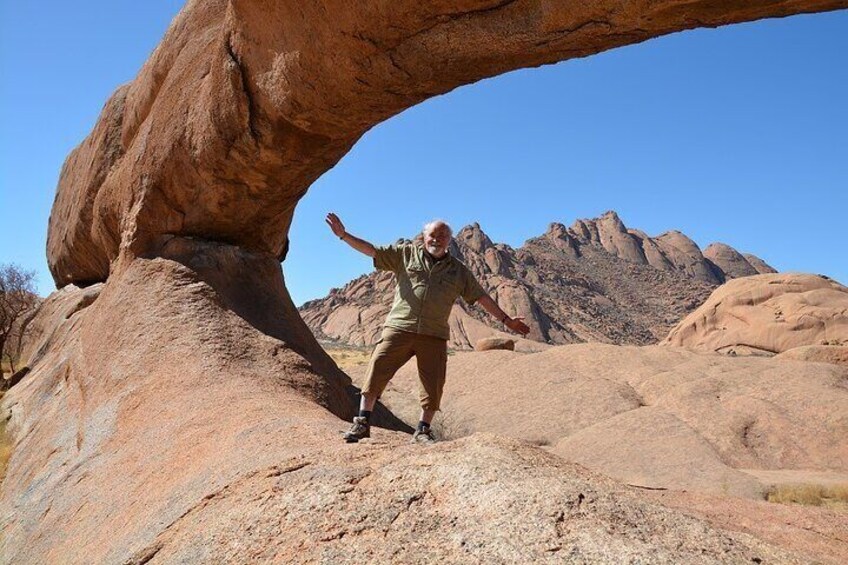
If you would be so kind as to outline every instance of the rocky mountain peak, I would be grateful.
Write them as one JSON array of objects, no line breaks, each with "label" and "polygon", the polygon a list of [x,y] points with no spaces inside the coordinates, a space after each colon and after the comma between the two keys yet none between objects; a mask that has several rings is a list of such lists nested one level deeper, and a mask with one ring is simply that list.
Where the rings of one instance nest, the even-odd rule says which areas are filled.
[{"label": "rocky mountain peak", "polygon": [[725,273],[728,278],[736,278],[754,275],[758,274],[758,270],[740,253],[729,245],[718,242],[709,244],[704,251],[704,256]]},{"label": "rocky mountain peak", "polygon": [[458,244],[463,245],[472,250],[479,253],[484,251],[489,248],[493,247],[493,243],[480,227],[479,223],[475,222],[462,228],[454,237]]},{"label": "rocky mountain peak", "polygon": [[[548,229],[542,237],[547,239],[569,256],[575,258],[579,255],[578,246],[574,232],[567,228],[562,223],[554,222],[550,224]],[[522,261],[526,262],[527,258],[522,257]]]},{"label": "rocky mountain peak", "polygon": [[758,273],[762,274],[766,274],[777,273],[778,271],[770,265],[760,258],[752,254],[748,253],[742,253],[743,257],[756,269]]},{"label": "rocky mountain peak", "polygon": [[610,226],[614,226],[618,231],[624,232],[626,228],[625,228],[624,224],[616,212],[612,210],[608,210],[595,220],[598,224],[602,224]]},{"label": "rocky mountain peak", "polygon": [[[716,246],[717,264],[704,256],[695,242],[675,229],[653,238],[641,230],[628,228],[615,211],[609,211],[597,218],[576,220],[570,229],[560,222],[552,222],[541,236],[529,239],[518,250],[501,243],[494,243],[476,221],[456,232],[450,252],[462,260],[486,289],[511,315],[524,317],[531,328],[531,339],[555,344],[588,341],[636,344],[654,343],[666,335],[671,326],[703,302],[714,287],[744,271],[720,259],[726,255],[743,257]],[[390,306],[393,287],[393,274],[376,271],[356,280],[324,299],[310,302],[300,309],[304,319],[318,336],[368,346],[379,337],[381,324]],[[451,317],[452,347],[467,348],[479,338],[502,331],[481,309],[458,302]]]},{"label": "rocky mountain peak", "polygon": [[565,237],[571,237],[568,228],[564,224],[557,222],[550,223],[547,231],[545,232],[544,237],[560,238]]}]

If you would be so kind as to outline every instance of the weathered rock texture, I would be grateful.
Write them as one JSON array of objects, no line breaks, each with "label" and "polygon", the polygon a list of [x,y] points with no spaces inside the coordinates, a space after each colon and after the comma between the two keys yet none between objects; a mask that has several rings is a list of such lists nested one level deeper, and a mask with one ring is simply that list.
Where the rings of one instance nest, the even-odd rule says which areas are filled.
[{"label": "weathered rock texture", "polygon": [[[578,220],[569,228],[554,222],[543,236],[530,239],[519,249],[493,242],[476,223],[459,230],[450,251],[464,262],[509,315],[524,317],[531,330],[529,340],[517,339],[518,351],[537,351],[544,348],[542,343],[559,344],[589,341],[641,345],[655,343],[666,336],[672,325],[705,301],[714,286],[734,276],[708,260],[693,241],[679,232],[668,232],[653,239],[639,230],[627,229],[615,212],[608,212],[594,220]],[[310,301],[300,307],[301,314],[314,333],[324,339],[355,345],[373,345],[379,338],[383,322],[392,304],[394,277],[391,273],[377,272],[356,279],[341,289],[333,289],[326,298]],[[509,334],[482,309],[457,302],[449,320],[452,348],[468,349],[479,339],[490,336],[507,339]],[[740,254],[728,246],[723,246],[736,256]],[[734,273],[744,276],[734,263]],[[746,262],[751,273],[757,272]]]},{"label": "weathered rock texture", "polygon": [[[847,7],[846,0],[584,3],[504,1],[323,3],[259,0],[190,0],[136,78],[111,96],[90,136],[66,159],[50,219],[47,259],[58,286],[107,281],[94,303],[70,316],[25,378],[2,399],[15,445],[1,494],[3,560],[14,563],[253,562],[257,559],[335,561],[362,557],[370,547],[375,560],[417,560],[426,541],[428,560],[538,561],[551,552],[602,562],[612,558],[687,562],[764,560],[792,563],[794,557],[740,534],[727,535],[675,513],[652,506],[531,449],[495,439],[479,439],[415,453],[390,434],[387,443],[355,451],[333,442],[350,407],[346,380],[324,356],[289,300],[277,261],[285,256],[293,208],[314,180],[338,161],[367,129],[421,100],[505,71],[583,56],[684,29]],[[387,511],[371,513],[350,525],[360,496]],[[439,528],[441,536],[419,534],[426,525]],[[422,514],[407,511],[418,505],[434,509]]]},{"label": "weathered rock texture", "polygon": [[777,505],[768,502],[679,491],[652,491],[656,500],[690,515],[705,519],[717,526],[758,536],[809,556],[811,562],[841,564],[848,562],[848,522],[844,510],[817,506]]},{"label": "weathered rock texture", "polygon": [[[749,470],[832,470],[848,478],[848,369],[831,365],[756,358],[730,358],[675,348],[579,344],[554,347],[540,353],[522,354],[508,351],[462,352],[449,357],[442,418],[436,431],[455,437],[482,431],[510,436],[542,446],[556,454],[633,485],[760,498],[765,485]],[[394,413],[411,422],[418,420],[416,364],[410,362],[399,371],[382,398]]]},{"label": "weathered rock texture", "polygon": [[777,355],[775,357],[779,359],[792,359],[815,362],[823,362],[843,365],[848,366],[848,346],[820,345],[808,345],[795,347]]},{"label": "weathered rock texture", "polygon": [[[790,273],[758,275],[732,281],[717,289],[704,304],[681,321],[661,344],[739,355],[751,354],[770,355],[785,353],[784,358],[791,357],[812,361],[838,362],[845,357],[844,349],[848,344],[848,288],[830,279],[820,276]],[[794,354],[788,352],[801,346],[805,349]]]},{"label": "weathered rock texture", "polygon": [[510,339],[498,338],[491,337],[489,338],[484,338],[479,340],[475,343],[474,348],[476,351],[499,350],[506,350],[515,351],[515,341]]},{"label": "weathered rock texture", "polygon": [[[603,562],[612,559],[701,562],[766,560],[781,563],[803,563],[804,559],[743,534],[724,532],[648,501],[640,494],[525,444],[491,436],[477,436],[427,449],[408,444],[409,435],[375,428],[373,441],[347,446],[340,439],[351,404],[345,393],[346,379],[323,376],[282,341],[260,331],[226,306],[230,299],[192,267],[169,259],[138,259],[112,276],[91,305],[86,290],[60,291],[44,315],[57,321],[36,339],[50,341],[25,379],[2,399],[15,445],[0,497],[3,533],[0,555],[7,563],[209,563],[394,561],[403,562],[439,561],[534,562],[551,558]],[[200,264],[209,264],[214,256],[224,263],[232,250],[209,249]],[[68,319],[48,312],[73,312]]]}]

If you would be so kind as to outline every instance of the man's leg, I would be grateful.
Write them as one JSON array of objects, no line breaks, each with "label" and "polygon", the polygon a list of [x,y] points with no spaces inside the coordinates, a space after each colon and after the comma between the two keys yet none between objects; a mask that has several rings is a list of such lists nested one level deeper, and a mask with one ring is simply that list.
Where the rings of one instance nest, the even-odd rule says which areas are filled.
[{"label": "man's leg", "polygon": [[370,360],[366,378],[361,390],[360,411],[351,428],[344,437],[347,442],[355,442],[362,438],[370,436],[370,424],[369,419],[377,400],[384,390],[389,381],[400,367],[408,361],[413,355],[412,342],[414,335],[407,332],[386,328],[376,346]]},{"label": "man's leg", "polygon": [[418,367],[421,410],[420,419],[413,440],[418,442],[427,443],[434,441],[430,430],[430,426],[435,414],[439,410],[446,374],[447,350],[447,341],[428,336],[420,336],[416,341],[415,353]]},{"label": "man's leg", "polygon": [[432,410],[422,409],[420,417],[420,423],[424,423],[428,426],[430,425],[436,413],[436,410]]},{"label": "man's leg", "polygon": [[373,411],[378,397],[372,393],[362,393],[361,396],[359,411],[360,409],[360,415],[361,417],[363,412],[367,412],[369,414]]}]

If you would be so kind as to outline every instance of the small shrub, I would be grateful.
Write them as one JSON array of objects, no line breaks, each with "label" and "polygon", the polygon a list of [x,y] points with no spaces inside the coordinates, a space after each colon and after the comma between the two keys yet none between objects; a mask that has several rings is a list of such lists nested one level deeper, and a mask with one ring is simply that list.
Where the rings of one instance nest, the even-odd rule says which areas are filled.
[{"label": "small shrub", "polygon": [[820,485],[779,485],[774,487],[767,494],[767,500],[771,502],[786,504],[796,504],[820,506],[822,503],[822,493],[823,487]]},{"label": "small shrub", "polygon": [[343,371],[348,369],[369,363],[371,353],[370,349],[347,347],[340,345],[329,345],[323,342],[322,345],[328,354]]},{"label": "small shrub", "polygon": [[839,506],[848,502],[848,484],[829,485],[811,484],[786,484],[773,486],[766,494],[766,499],[770,502],[786,504],[796,504],[818,506]]},{"label": "small shrub", "polygon": [[453,440],[468,436],[472,434],[474,430],[468,421],[461,418],[455,413],[442,411],[436,423],[436,432],[441,439],[446,440]]},{"label": "small shrub", "polygon": [[[5,476],[7,467],[12,451],[12,445],[6,433],[6,423],[5,419],[0,418],[0,481],[2,481]],[[2,399],[3,394],[0,392],[0,399]]]},{"label": "small shrub", "polygon": [[826,497],[835,501],[848,504],[848,484],[840,484],[829,487],[826,491]]}]

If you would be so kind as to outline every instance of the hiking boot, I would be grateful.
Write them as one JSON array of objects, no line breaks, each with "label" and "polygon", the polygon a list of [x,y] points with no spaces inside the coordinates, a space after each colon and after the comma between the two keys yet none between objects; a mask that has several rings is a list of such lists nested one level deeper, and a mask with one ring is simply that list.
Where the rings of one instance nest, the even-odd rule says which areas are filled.
[{"label": "hiking boot", "polygon": [[433,444],[437,441],[430,427],[420,429],[416,429],[412,437],[412,443],[423,444]]},{"label": "hiking boot", "polygon": [[358,416],[353,418],[353,423],[351,427],[343,436],[346,442],[351,443],[357,442],[362,439],[370,437],[370,427],[367,418]]}]

